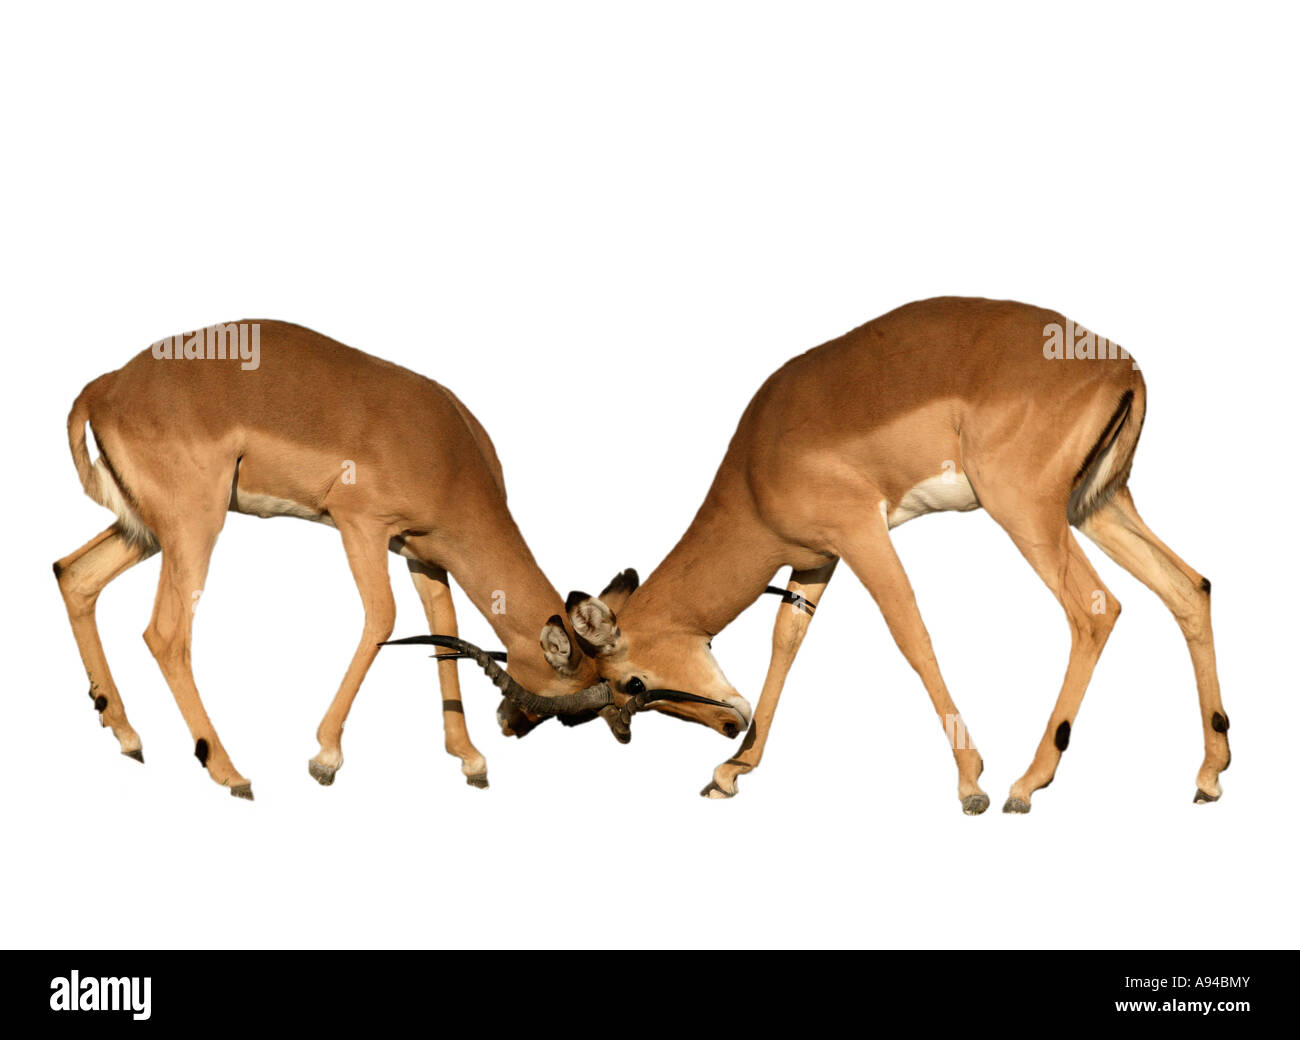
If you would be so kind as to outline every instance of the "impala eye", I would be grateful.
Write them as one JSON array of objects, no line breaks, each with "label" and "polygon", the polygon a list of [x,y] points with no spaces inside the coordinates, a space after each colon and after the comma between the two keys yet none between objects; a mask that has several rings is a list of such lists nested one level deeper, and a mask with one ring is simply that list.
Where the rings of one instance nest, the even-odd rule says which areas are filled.
[{"label": "impala eye", "polygon": [[627,681],[626,687],[627,693],[633,696],[637,696],[646,692],[646,688],[644,683],[640,677],[634,677]]}]

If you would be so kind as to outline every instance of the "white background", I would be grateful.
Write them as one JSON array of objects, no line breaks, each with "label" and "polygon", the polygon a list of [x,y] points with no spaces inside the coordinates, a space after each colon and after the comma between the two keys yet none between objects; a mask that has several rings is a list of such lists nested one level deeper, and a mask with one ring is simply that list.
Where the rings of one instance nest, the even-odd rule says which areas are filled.
[{"label": "white background", "polygon": [[[1085,5],[642,5],[225,5],[201,15],[169,5],[11,7],[2,27],[5,400],[5,711],[0,733],[0,941],[9,946],[849,945],[854,946],[1272,946],[1295,944],[1294,519],[1295,25],[1282,7]],[[434,377],[456,390],[490,431],[504,463],[514,515],[562,596],[632,564],[648,575],[694,515],[747,399],[786,358],[907,301],[943,293],[1009,297],[1057,308],[1134,352],[1149,383],[1149,411],[1131,487],[1151,527],[1214,582],[1215,628],[1235,761],[1217,806],[1192,806],[1202,741],[1190,664],[1178,628],[1157,599],[1083,540],[1125,612],[1100,663],[1057,781],[1023,818],[996,811],[1042,735],[1064,669],[1069,635],[1060,607],[985,513],[925,517],[895,533],[952,692],[985,756],[990,813],[964,818],[942,729],[865,590],[841,568],[794,667],[763,765],[728,803],[696,796],[735,744],[665,717],[639,718],[631,747],[618,747],[600,724],[508,741],[494,729],[495,689],[462,668],[470,732],[489,760],[491,790],[471,790],[443,749],[433,666],[418,650],[382,653],[351,712],[339,782],[325,790],[307,776],[315,729],[357,643],[362,610],[335,532],[306,522],[230,517],[196,619],[195,672],[209,712],[258,801],[234,801],[197,766],[183,721],[144,643],[158,559],[123,576],[100,599],[99,627],[148,765],[129,762],[98,723],[50,567],[111,519],[82,493],[67,451],[64,416],[80,387],[161,336],[219,320],[287,318]],[[766,596],[714,642],[734,685],[756,700],[777,603]],[[402,560],[392,558],[401,635],[425,630]],[[495,646],[489,627],[457,592],[463,635]]]}]

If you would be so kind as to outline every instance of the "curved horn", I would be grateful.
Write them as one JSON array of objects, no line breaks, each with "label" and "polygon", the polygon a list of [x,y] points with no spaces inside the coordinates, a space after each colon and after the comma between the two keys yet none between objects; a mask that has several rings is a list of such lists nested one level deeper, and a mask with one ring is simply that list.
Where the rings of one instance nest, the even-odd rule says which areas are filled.
[{"label": "curved horn", "polygon": [[504,695],[525,712],[538,716],[565,715],[592,712],[613,704],[613,695],[608,683],[602,682],[572,694],[550,697],[538,695],[524,688],[505,671],[489,653],[466,641],[453,637],[433,635],[418,637],[419,641],[452,650],[475,661]]},{"label": "curved horn", "polygon": [[656,701],[669,701],[698,703],[735,710],[732,706],[722,702],[687,692],[668,689],[655,689],[642,691],[628,697],[620,708],[610,707],[603,709],[600,713],[609,725],[615,736],[622,744],[631,740],[630,729],[632,716],[640,711],[644,711],[649,704]]}]

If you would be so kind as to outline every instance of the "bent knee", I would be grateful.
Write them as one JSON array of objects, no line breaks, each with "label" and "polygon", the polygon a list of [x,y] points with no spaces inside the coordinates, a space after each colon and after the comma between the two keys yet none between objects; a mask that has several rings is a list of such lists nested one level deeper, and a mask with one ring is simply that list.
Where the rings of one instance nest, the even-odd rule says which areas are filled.
[{"label": "bent knee", "polygon": [[188,640],[184,631],[178,628],[171,631],[164,631],[157,626],[151,624],[143,634],[143,639],[160,666],[166,669],[174,665],[189,665],[189,649]]},{"label": "bent knee", "polygon": [[391,603],[385,608],[376,608],[366,613],[365,628],[365,637],[366,641],[382,642],[387,640],[391,636],[395,626],[396,614],[395,609]]},{"label": "bent knee", "polygon": [[1107,640],[1117,621],[1122,609],[1120,602],[1106,590],[1096,590],[1086,612],[1070,619],[1075,640],[1091,645],[1101,645]]}]

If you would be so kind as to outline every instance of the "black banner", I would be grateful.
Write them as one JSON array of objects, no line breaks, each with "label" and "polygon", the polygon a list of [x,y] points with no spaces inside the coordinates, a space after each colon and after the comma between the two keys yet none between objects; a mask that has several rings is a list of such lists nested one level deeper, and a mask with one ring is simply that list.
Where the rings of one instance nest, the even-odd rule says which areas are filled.
[{"label": "black banner", "polygon": [[651,1027],[659,1015],[676,1030],[688,1012],[703,1027],[728,1024],[732,1014],[852,1015],[858,1028],[885,1021],[952,1017],[954,1022],[1049,1026],[1163,1020],[1184,1025],[1203,1020],[1230,1027],[1237,1020],[1278,1016],[1288,1008],[1289,952],[1026,951],[848,952],[804,959],[765,951],[759,959],[742,952],[534,952],[486,955],[482,953],[301,950],[297,951],[83,952],[11,952],[0,988],[6,1022],[41,1027],[168,1029],[259,1027],[286,1017],[334,1030],[354,1024],[372,1027],[410,1022],[413,1014],[431,1027],[465,1019],[489,1028],[534,1028],[541,1022],[597,1021],[604,1005],[617,1021],[634,1012],[641,1027]]}]

